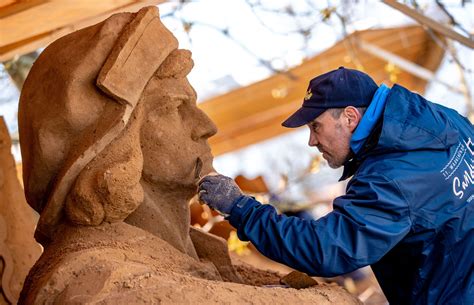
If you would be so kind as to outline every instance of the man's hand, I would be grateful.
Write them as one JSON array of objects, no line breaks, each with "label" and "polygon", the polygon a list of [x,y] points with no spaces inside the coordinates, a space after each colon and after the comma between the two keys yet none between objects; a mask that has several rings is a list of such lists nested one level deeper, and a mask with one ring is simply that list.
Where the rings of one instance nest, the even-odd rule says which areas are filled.
[{"label": "man's hand", "polygon": [[239,197],[244,195],[233,179],[223,175],[217,174],[219,175],[208,175],[202,178],[199,183],[198,192],[199,200],[207,204],[212,208],[225,215],[229,215],[235,203]]}]

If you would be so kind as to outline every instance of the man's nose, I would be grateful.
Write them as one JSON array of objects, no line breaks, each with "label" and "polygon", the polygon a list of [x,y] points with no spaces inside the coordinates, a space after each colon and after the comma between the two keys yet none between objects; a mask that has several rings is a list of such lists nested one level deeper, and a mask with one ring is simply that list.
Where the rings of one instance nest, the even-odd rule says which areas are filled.
[{"label": "man's nose", "polygon": [[317,138],[313,132],[311,130],[310,132],[308,144],[310,147],[317,146],[318,144]]},{"label": "man's nose", "polygon": [[217,128],[213,121],[200,109],[197,109],[196,114],[196,124],[192,132],[192,138],[195,142],[196,141],[202,138],[206,139],[216,134],[217,132]]}]

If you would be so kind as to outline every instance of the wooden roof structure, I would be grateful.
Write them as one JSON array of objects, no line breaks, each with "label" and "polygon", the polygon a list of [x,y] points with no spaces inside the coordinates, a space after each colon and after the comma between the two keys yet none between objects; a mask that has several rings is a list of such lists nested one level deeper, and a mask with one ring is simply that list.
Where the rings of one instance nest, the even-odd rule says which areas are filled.
[{"label": "wooden roof structure", "polygon": [[301,106],[309,81],[315,76],[342,66],[362,69],[374,78],[377,83],[385,83],[390,86],[395,82],[400,84],[415,92],[423,93],[427,81],[403,70],[385,59],[380,55],[375,57],[374,52],[368,52],[366,45],[384,50],[407,61],[425,72],[436,71],[443,57],[444,50],[437,45],[421,26],[409,26],[397,28],[367,30],[353,33],[329,49],[312,58],[305,61],[300,65],[290,70],[288,74],[279,74],[250,85],[213,98],[200,104],[199,107],[205,111],[216,124],[219,130],[217,134],[209,139],[214,155],[218,155],[236,150],[244,147],[294,130],[280,126],[282,122],[297,109]]},{"label": "wooden roof structure", "polygon": [[165,0],[107,0],[91,1],[49,0],[0,0],[0,62],[13,58],[15,56],[31,52],[41,47],[45,47],[51,42],[69,33],[99,22],[107,18],[114,13],[126,11],[136,11],[144,6],[151,5],[155,5],[165,2]]}]

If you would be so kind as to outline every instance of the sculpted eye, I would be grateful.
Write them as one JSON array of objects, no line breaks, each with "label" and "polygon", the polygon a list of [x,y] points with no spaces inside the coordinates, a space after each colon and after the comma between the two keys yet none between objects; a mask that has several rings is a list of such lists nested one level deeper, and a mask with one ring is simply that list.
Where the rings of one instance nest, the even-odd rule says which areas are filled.
[{"label": "sculpted eye", "polygon": [[152,111],[155,112],[162,114],[172,113],[178,111],[179,107],[184,103],[183,99],[166,96],[167,97],[162,97],[157,99],[153,104],[152,107]]}]

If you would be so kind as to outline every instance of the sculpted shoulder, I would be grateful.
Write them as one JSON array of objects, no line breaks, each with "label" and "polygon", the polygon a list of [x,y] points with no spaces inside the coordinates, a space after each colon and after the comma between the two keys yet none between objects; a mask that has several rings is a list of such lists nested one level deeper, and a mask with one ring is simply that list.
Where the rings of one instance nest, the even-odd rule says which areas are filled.
[{"label": "sculpted shoulder", "polygon": [[[113,224],[105,224],[95,227],[63,227],[59,241],[54,241],[48,246],[38,262],[32,270],[25,285],[20,302],[25,304],[48,303],[54,300],[60,303],[82,303],[93,302],[112,298],[116,295],[122,295],[129,290],[137,291],[149,285],[157,286],[157,279],[164,280],[172,274],[180,273],[184,275],[200,277],[215,280],[221,280],[214,266],[209,264],[200,263],[180,252],[161,239],[145,231],[121,222]],[[131,300],[140,295],[135,292],[131,295],[125,294]]]}]

